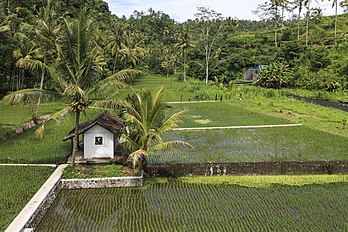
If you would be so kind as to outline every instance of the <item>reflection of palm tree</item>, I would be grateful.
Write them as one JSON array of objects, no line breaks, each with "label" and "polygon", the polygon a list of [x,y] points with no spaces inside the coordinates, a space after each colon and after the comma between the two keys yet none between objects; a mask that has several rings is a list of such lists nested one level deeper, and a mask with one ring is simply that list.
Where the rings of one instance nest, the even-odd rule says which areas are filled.
[{"label": "reflection of palm tree", "polygon": [[[56,63],[51,64],[48,68],[52,78],[55,82],[58,93],[67,96],[70,102],[70,107],[66,107],[49,118],[57,121],[71,108],[75,115],[75,132],[73,140],[72,161],[74,165],[75,158],[78,148],[78,130],[80,118],[80,113],[88,106],[89,102],[88,96],[93,92],[105,90],[111,86],[122,86],[120,81],[127,79],[132,75],[139,74],[139,71],[133,70],[123,70],[103,80],[99,79],[104,64],[103,51],[97,44],[94,38],[94,28],[91,22],[88,18],[84,9],[77,18],[70,21],[64,20],[62,35],[59,39],[58,50],[59,51]],[[43,91],[37,90],[22,90],[18,98],[18,91],[7,95],[4,99],[11,102],[22,99],[29,95],[34,96],[40,96],[44,94],[48,95],[49,93],[56,94],[56,92]],[[44,123],[37,131],[37,136],[43,137]]]}]

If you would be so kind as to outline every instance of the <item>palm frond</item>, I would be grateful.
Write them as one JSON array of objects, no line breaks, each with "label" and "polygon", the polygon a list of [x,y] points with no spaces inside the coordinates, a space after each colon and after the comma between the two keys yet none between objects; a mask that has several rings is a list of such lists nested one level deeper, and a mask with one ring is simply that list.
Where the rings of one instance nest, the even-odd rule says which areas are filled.
[{"label": "palm frond", "polygon": [[141,167],[143,164],[144,159],[146,158],[148,154],[147,151],[145,151],[141,149],[138,150],[133,152],[129,155],[128,160],[129,161],[131,161],[134,169],[138,167]]},{"label": "palm frond", "polygon": [[125,147],[131,151],[133,151],[137,149],[139,149],[140,145],[133,139],[129,136],[125,134],[122,134],[120,138],[121,141],[125,141],[124,142]]},{"label": "palm frond", "polygon": [[64,107],[64,108],[50,115],[48,121],[51,120],[55,121],[58,125],[62,125],[64,123],[68,122],[70,119],[71,111],[70,107]]},{"label": "palm frond", "polygon": [[104,94],[112,92],[112,93],[115,92],[115,88],[118,89],[123,89],[127,87],[128,86],[124,83],[120,81],[116,80],[111,80],[107,82],[105,81],[101,81],[96,84],[90,89],[88,91],[89,94],[96,93],[104,93]]},{"label": "palm frond", "polygon": [[127,109],[127,110],[132,108],[132,105],[128,102],[121,100],[101,100],[99,101],[95,101],[92,105],[92,107],[96,107],[106,109],[120,110]]},{"label": "palm frond", "polygon": [[186,142],[177,140],[173,141],[169,141],[160,143],[154,146],[153,149],[158,150],[168,149],[171,148],[176,147],[180,147],[194,149],[194,147],[190,144]]},{"label": "palm frond", "polygon": [[87,100],[87,96],[84,91],[84,90],[79,87],[78,85],[72,84],[68,86],[67,87],[64,91],[63,95],[65,95],[76,100],[83,99]]},{"label": "palm frond", "polygon": [[126,121],[136,125],[138,127],[140,127],[144,129],[144,131],[147,131],[147,129],[142,121],[141,121],[135,116],[128,113],[127,112],[124,116],[124,118]]},{"label": "palm frond", "polygon": [[45,132],[45,124],[42,124],[35,132],[37,138],[42,138],[40,139],[44,138]]},{"label": "palm frond", "polygon": [[54,121],[59,125],[61,125],[66,122],[69,121],[69,112],[71,112],[69,107],[65,107],[57,112],[50,115],[46,120],[35,132],[37,138],[44,138],[45,132],[45,126],[48,122],[52,120]]},{"label": "palm frond", "polygon": [[180,120],[180,116],[185,112],[183,111],[181,111],[174,114],[165,121],[162,125],[157,131],[157,134],[160,136],[164,134],[166,132],[170,131],[180,125],[183,122]]},{"label": "palm frond", "polygon": [[22,58],[23,56],[23,55],[20,49],[17,49],[12,52],[12,57],[17,60],[18,59]]},{"label": "palm frond", "polygon": [[17,59],[16,65],[17,67],[26,69],[35,70],[42,69],[46,69],[47,67],[44,63],[38,60],[33,59],[32,60],[30,56],[25,56],[27,57],[21,58],[18,61]]},{"label": "palm frond", "polygon": [[11,27],[8,25],[2,25],[4,26],[0,26],[0,32],[6,32],[11,30]]},{"label": "palm frond", "polygon": [[56,92],[44,90],[36,89],[22,89],[24,90],[20,90],[10,93],[3,98],[4,101],[11,104],[16,103],[25,102],[39,99],[48,101],[50,100],[54,100],[60,97],[60,94],[56,93]]},{"label": "palm frond", "polygon": [[110,76],[102,81],[103,82],[107,82],[112,80],[116,80],[124,82],[131,80],[135,77],[143,73],[139,70],[131,69],[124,69]]}]

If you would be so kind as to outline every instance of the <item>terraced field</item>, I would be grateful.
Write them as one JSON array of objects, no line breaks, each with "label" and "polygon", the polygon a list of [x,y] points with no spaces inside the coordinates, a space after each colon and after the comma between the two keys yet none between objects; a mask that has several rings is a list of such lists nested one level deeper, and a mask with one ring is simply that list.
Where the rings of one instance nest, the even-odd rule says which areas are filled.
[{"label": "terraced field", "polygon": [[11,222],[43,184],[53,172],[53,169],[49,167],[34,167],[12,166],[0,166],[0,181],[1,185],[0,190],[0,231],[4,231]]},{"label": "terraced field", "polygon": [[307,185],[299,187],[295,187],[280,185],[274,185],[264,188],[251,188],[222,184],[192,184],[179,181],[172,181],[168,183],[152,183],[143,188],[121,188],[78,190],[63,190],[60,194],[36,231],[187,231],[345,231],[348,226],[347,183],[341,183],[322,185]]}]

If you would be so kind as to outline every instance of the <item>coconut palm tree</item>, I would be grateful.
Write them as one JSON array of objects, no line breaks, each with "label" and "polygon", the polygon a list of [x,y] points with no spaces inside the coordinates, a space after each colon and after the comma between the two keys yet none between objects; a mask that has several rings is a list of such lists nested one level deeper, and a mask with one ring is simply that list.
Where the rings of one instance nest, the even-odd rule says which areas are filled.
[{"label": "coconut palm tree", "polygon": [[184,82],[186,82],[186,78],[187,54],[187,50],[190,48],[194,47],[194,46],[191,41],[187,27],[184,26],[181,31],[180,33],[179,40],[174,46],[179,49],[181,50],[182,59],[183,73],[183,78]]},{"label": "coconut palm tree", "polygon": [[300,29],[301,19],[301,15],[303,7],[304,1],[306,0],[295,0],[294,5],[295,3],[295,8],[298,8],[297,23],[297,38],[299,42],[300,40]]},{"label": "coconut palm tree", "polygon": [[121,140],[125,141],[128,149],[133,152],[129,155],[129,160],[133,163],[134,167],[142,165],[148,154],[149,148],[158,149],[164,149],[176,146],[193,147],[189,144],[182,141],[164,141],[162,138],[164,134],[172,130],[181,123],[180,116],[185,112],[182,111],[175,113],[163,122],[165,110],[170,106],[164,102],[163,94],[165,93],[162,86],[158,91],[154,93],[147,89],[142,90],[138,93],[134,91],[134,97],[129,101],[125,102],[113,100],[109,101],[99,102],[95,105],[105,107],[110,107],[116,109],[122,109],[126,112],[123,116],[124,120],[129,124],[128,132],[121,136]]},{"label": "coconut palm tree", "polygon": [[[87,16],[86,11],[82,10],[78,17],[69,21],[65,19],[57,46],[58,56],[55,63],[50,64],[48,70],[56,85],[57,92],[49,91],[44,91],[37,89],[22,90],[21,92],[15,92],[5,96],[4,100],[11,102],[25,99],[29,95],[34,96],[40,94],[39,96],[59,93],[61,95],[67,96],[69,100],[69,106],[56,113],[51,115],[50,119],[58,121],[71,109],[75,115],[75,132],[73,140],[72,161],[74,165],[76,154],[78,150],[78,132],[80,121],[80,113],[90,104],[89,96],[94,92],[102,92],[108,89],[112,86],[117,87],[123,87],[121,82],[132,76],[140,73],[140,71],[134,70],[122,70],[105,79],[101,79],[101,74],[105,63],[103,57],[103,50],[96,42],[94,36],[94,26]],[[43,137],[45,123],[36,131],[38,137]]]},{"label": "coconut palm tree", "polygon": [[111,53],[114,58],[113,65],[113,70],[112,74],[114,74],[116,71],[116,65],[118,61],[120,53],[120,51],[125,45],[126,36],[125,30],[127,26],[126,24],[115,20],[115,21],[112,22],[111,34],[109,37],[109,41],[107,47],[110,51],[111,49]]},{"label": "coconut palm tree", "polygon": [[338,8],[338,0],[332,0],[332,8],[335,8],[335,19],[334,32],[335,44],[337,43],[336,38],[337,40],[337,24]]}]

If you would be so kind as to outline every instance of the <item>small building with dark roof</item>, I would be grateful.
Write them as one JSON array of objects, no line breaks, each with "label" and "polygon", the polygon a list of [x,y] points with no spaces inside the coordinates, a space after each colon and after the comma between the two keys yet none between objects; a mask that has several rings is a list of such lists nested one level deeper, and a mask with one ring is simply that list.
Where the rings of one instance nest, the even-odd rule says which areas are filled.
[{"label": "small building with dark roof", "polygon": [[[119,140],[119,132],[124,126],[123,121],[119,119],[110,113],[106,111],[94,119],[80,124],[78,130],[78,135],[83,134],[83,159],[102,158],[113,158],[116,151],[117,144]],[[64,141],[71,139],[73,139],[74,135],[75,127],[64,137]]]}]

